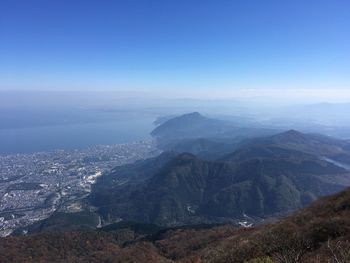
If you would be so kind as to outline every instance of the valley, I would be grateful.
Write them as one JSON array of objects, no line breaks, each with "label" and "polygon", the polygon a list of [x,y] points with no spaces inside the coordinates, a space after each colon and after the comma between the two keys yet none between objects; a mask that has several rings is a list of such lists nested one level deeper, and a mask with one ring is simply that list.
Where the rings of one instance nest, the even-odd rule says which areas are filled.
[{"label": "valley", "polygon": [[350,263],[350,1],[311,0],[219,1],[177,0],[89,1],[0,0],[0,263]]},{"label": "valley", "polygon": [[[212,250],[217,246],[227,246],[225,239],[238,241],[244,237],[257,242],[255,235],[269,239],[267,231],[278,229],[280,224],[289,226],[291,220],[301,228],[299,218],[303,211],[313,211],[309,216],[317,216],[312,207],[314,202],[350,187],[350,145],[348,141],[317,134],[304,133],[296,130],[276,131],[254,127],[244,127],[244,134],[241,127],[220,120],[208,119],[197,113],[178,116],[164,121],[152,132],[155,140],[123,145],[101,146],[78,151],[61,151],[2,157],[1,236],[14,235],[2,241],[4,246],[13,239],[17,242],[56,242],[61,239],[68,243],[69,250],[82,240],[99,244],[82,250],[94,252],[97,247],[113,246],[112,253],[119,253],[116,263],[133,256],[138,261],[172,262],[179,259],[191,262],[197,258],[212,262],[220,261],[225,257],[240,257],[238,261],[230,259],[224,262],[242,262],[253,257],[275,257],[275,252],[266,250],[261,243],[261,250],[251,250],[242,255],[240,249],[247,249],[238,246],[238,252],[219,253],[217,260]],[[183,239],[192,235],[188,248]],[[309,219],[301,219],[309,225]],[[23,247],[30,247],[29,243],[24,243]],[[70,254],[72,260],[78,255]],[[90,257],[87,251],[84,256]],[[106,251],[106,259],[110,256]]]}]

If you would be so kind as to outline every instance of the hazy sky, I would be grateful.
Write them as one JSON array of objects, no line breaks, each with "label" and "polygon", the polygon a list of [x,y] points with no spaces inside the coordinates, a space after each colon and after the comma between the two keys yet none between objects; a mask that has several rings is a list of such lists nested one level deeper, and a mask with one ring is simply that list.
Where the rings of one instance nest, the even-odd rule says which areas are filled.
[{"label": "hazy sky", "polygon": [[0,90],[22,89],[65,90],[129,90],[156,93],[166,96],[189,97],[213,97],[217,98],[257,96],[318,97],[326,99],[350,100],[350,0],[292,0],[288,1],[252,0],[113,0],[51,0],[1,0],[0,5]]}]

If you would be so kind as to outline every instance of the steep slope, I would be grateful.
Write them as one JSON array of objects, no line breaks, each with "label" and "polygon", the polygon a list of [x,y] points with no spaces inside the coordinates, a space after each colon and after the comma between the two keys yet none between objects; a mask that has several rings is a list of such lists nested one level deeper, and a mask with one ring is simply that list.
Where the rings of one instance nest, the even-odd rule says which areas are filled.
[{"label": "steep slope", "polygon": [[[239,150],[226,161],[205,161],[191,154],[181,154],[169,161],[146,180],[137,184],[127,184],[116,187],[110,179],[108,184],[98,181],[91,194],[90,202],[99,208],[99,212],[106,221],[120,218],[164,225],[177,225],[193,223],[204,223],[235,222],[246,214],[252,217],[264,218],[286,213],[305,206],[319,197],[339,191],[350,184],[350,176],[346,170],[313,155],[285,148],[269,145],[264,147],[260,145],[255,147],[248,146]],[[133,170],[134,174],[143,174],[145,167],[140,170]],[[104,189],[101,193],[100,189]]]},{"label": "steep slope", "polygon": [[39,221],[33,224],[28,227],[17,229],[12,235],[21,235],[24,233],[30,234],[44,232],[69,232],[76,231],[93,230],[97,227],[99,223],[99,219],[97,214],[90,212],[85,211],[83,212],[69,213],[57,212],[53,213],[49,218]]},{"label": "steep slope", "polygon": [[[211,246],[204,249],[198,253],[204,262],[243,262],[250,259],[257,258],[271,258],[273,262],[296,262],[305,263],[328,262],[350,262],[350,189],[347,190],[330,197],[323,198],[292,216],[271,225],[268,225],[246,231],[236,233]],[[216,253],[221,250],[224,253]]]},{"label": "steep slope", "polygon": [[350,262],[350,189],[329,197],[323,198],[306,208],[289,217],[274,223],[246,229],[238,229],[230,225],[222,226],[192,226],[159,230],[154,226],[141,225],[126,223],[97,231],[66,233],[46,233],[37,235],[17,237],[9,237],[0,239],[0,261],[5,263],[10,262],[134,262],[216,262],[237,263],[250,262],[305,263],[328,262]]},{"label": "steep slope", "polygon": [[225,156],[234,151],[238,146],[238,142],[240,142],[240,139],[228,138],[199,138],[197,139],[185,139],[178,142],[172,145],[168,148],[175,152],[181,153],[185,152],[193,154],[199,157],[204,159],[215,160]]},{"label": "steep slope", "polygon": [[108,185],[112,183],[117,185],[121,185],[127,183],[127,182],[136,183],[150,178],[168,162],[174,158],[178,155],[174,152],[163,152],[159,156],[152,158],[138,161],[134,163],[116,167],[106,176],[100,177],[98,186]]}]

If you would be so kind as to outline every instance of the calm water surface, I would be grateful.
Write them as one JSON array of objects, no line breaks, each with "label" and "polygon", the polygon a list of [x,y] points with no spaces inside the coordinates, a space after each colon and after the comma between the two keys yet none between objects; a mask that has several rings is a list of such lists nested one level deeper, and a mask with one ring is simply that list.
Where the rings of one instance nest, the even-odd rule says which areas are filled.
[{"label": "calm water surface", "polygon": [[81,123],[56,125],[24,128],[0,129],[0,154],[13,153],[28,153],[38,151],[50,151],[56,149],[77,149],[100,144],[109,144],[126,143],[150,138],[149,134],[154,127],[153,125],[154,117],[150,116],[124,116],[108,121],[88,123]]}]

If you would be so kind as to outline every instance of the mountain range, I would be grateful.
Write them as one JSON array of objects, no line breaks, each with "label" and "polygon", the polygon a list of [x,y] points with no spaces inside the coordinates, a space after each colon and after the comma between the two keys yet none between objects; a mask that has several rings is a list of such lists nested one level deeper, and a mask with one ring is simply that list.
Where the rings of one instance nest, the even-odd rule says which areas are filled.
[{"label": "mountain range", "polygon": [[[344,256],[350,260],[350,254],[345,253],[350,247],[349,243],[350,223],[349,219],[350,189],[329,198],[324,197],[341,191],[350,186],[350,142],[318,134],[308,134],[293,130],[280,132],[254,127],[239,128],[231,123],[205,117],[197,112],[181,116],[163,120],[152,133],[163,150],[159,156],[115,168],[99,177],[93,186],[90,195],[82,201],[84,211],[73,213],[56,212],[50,217],[23,229],[19,229],[13,233],[19,236],[0,239],[0,262],[10,262],[9,259],[19,262],[37,261],[60,262],[64,260],[71,262],[172,262],[316,262],[319,255],[329,262],[349,262],[334,260]],[[30,236],[20,236],[24,233]]]},{"label": "mountain range", "polygon": [[[322,196],[331,194],[341,190],[350,185],[350,174],[348,170],[349,142],[314,134],[305,134],[292,130],[274,135],[244,140],[235,143],[228,144],[216,142],[226,150],[221,152],[221,157],[217,159],[202,158],[190,153],[167,152],[152,160],[148,160],[124,167],[116,168],[112,173],[104,175],[94,186],[88,201],[94,206],[98,208],[98,212],[106,222],[123,219],[169,226],[204,223],[237,222],[248,216],[253,221],[257,221],[286,214],[301,208]],[[202,138],[208,156],[213,148],[212,156],[216,156],[219,148],[206,147],[212,142]],[[193,149],[193,140],[189,140],[189,149]],[[186,148],[186,141],[181,142]],[[232,152],[228,153],[231,146]]]},{"label": "mountain range", "polygon": [[[151,133],[151,134],[158,142],[159,147],[165,150],[171,150],[177,147],[179,151],[184,146],[184,141],[189,147],[189,143],[193,143],[192,147],[196,148],[198,152],[201,146],[208,147],[212,144],[217,144],[218,147],[221,147],[222,143],[230,142],[230,143],[239,141],[243,138],[248,138],[267,135],[271,135],[277,132],[277,130],[264,127],[257,124],[253,125],[245,126],[238,125],[236,122],[206,117],[197,112],[193,112],[165,120],[158,125]],[[204,142],[203,139],[207,139]]]},{"label": "mountain range", "polygon": [[224,262],[230,263],[281,262],[285,263],[296,262],[305,263],[328,262],[349,262],[350,258],[350,219],[350,188],[335,195],[318,200],[310,206],[282,220],[257,227],[243,228],[238,228],[231,225],[202,225],[167,228],[162,228],[152,225],[129,222],[122,222],[110,225],[95,231],[55,232],[45,232],[35,235],[0,238],[0,262],[124,262],[162,262],[166,263],[177,262],[211,262],[215,263]]}]

